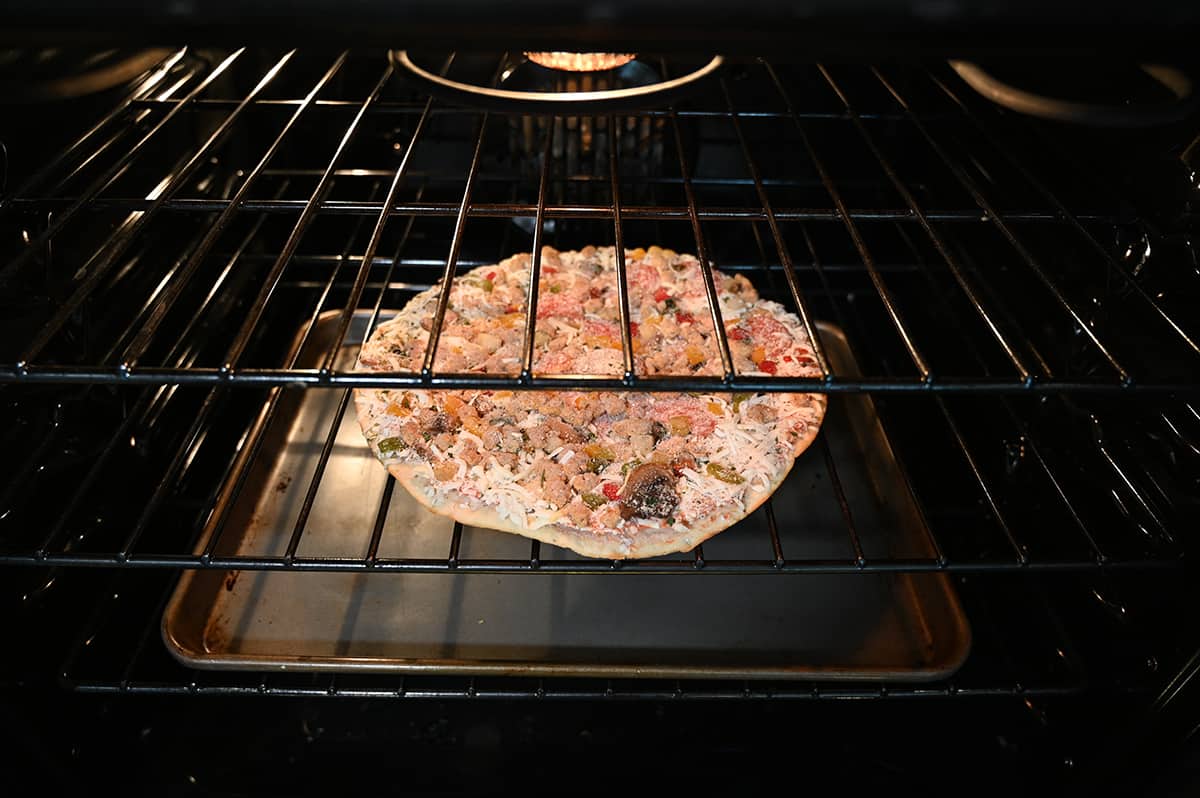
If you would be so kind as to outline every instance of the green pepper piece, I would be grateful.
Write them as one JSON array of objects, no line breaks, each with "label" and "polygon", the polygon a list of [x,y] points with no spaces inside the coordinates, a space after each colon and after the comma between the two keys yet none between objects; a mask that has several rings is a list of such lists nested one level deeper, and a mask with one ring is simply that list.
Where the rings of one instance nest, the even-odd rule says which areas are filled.
[{"label": "green pepper piece", "polygon": [[634,468],[642,464],[641,460],[636,458],[622,465],[621,476],[627,476],[628,472]]},{"label": "green pepper piece", "polygon": [[753,397],[753,394],[747,393],[735,393],[733,396],[733,403],[732,408],[734,413],[738,412],[741,403]]},{"label": "green pepper piece", "polygon": [[608,503],[608,501],[604,496],[593,493],[585,493],[581,495],[583,501],[590,509],[594,510]]},{"label": "green pepper piece", "polygon": [[389,437],[379,441],[377,447],[381,455],[386,456],[393,456],[399,452],[407,448],[407,444],[399,437]]},{"label": "green pepper piece", "polygon": [[744,478],[731,468],[715,463],[710,462],[706,468],[708,474],[721,481],[731,484],[740,484],[744,482]]}]

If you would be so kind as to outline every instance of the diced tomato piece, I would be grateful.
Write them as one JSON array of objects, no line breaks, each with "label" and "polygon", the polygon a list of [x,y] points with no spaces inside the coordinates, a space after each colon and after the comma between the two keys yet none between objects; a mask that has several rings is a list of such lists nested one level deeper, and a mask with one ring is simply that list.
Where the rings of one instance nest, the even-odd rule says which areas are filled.
[{"label": "diced tomato piece", "polygon": [[732,327],[727,332],[728,337],[732,340],[746,340],[749,336],[745,331],[737,327]]},{"label": "diced tomato piece", "polygon": [[615,501],[618,499],[619,487],[616,483],[610,482],[603,485],[602,490],[605,497],[610,501]]},{"label": "diced tomato piece", "polygon": [[603,294],[603,289],[595,286],[589,287],[589,297],[595,299],[601,298]]},{"label": "diced tomato piece", "polygon": [[487,281],[494,281],[497,274],[497,272],[493,271],[489,272],[486,276]]},{"label": "diced tomato piece", "polygon": [[556,268],[548,266],[543,266],[541,270],[542,274],[555,274],[559,271]]},{"label": "diced tomato piece", "polygon": [[677,323],[682,324],[690,324],[695,323],[695,319],[692,314],[684,312],[678,312],[675,314]]},{"label": "diced tomato piece", "polygon": [[777,373],[777,365],[774,361],[768,360],[762,360],[758,365],[761,370],[769,374],[774,375]]},{"label": "diced tomato piece", "polygon": [[783,361],[789,363],[793,361],[793,359],[790,355],[786,355],[783,357]]},{"label": "diced tomato piece", "polygon": [[637,322],[630,322],[630,330],[631,336],[635,337],[639,335],[639,326]]},{"label": "diced tomato piece", "polygon": [[656,302],[660,302],[664,301],[670,297],[669,293],[665,288],[659,287],[661,288],[656,289],[653,295],[653,297]]}]

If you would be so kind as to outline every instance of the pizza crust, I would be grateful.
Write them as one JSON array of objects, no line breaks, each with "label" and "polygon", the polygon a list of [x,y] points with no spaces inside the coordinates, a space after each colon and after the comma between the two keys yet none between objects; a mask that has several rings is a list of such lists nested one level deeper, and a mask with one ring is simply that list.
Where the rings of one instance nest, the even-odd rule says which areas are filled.
[{"label": "pizza crust", "polygon": [[[687,552],[754,512],[784,481],[798,457],[811,445],[819,431],[828,401],[825,394],[806,394],[810,419],[794,441],[789,459],[764,475],[768,484],[747,485],[739,502],[727,502],[701,518],[692,519],[684,529],[631,519],[614,528],[581,528],[558,520],[564,515],[549,508],[526,510],[524,525],[501,513],[499,506],[492,506],[452,488],[440,487],[430,463],[423,460],[397,460],[380,457],[387,469],[416,501],[434,513],[447,516],[463,524],[511,533],[572,550],[584,556],[617,560],[654,557],[672,553]],[[390,324],[404,333],[403,337],[420,337],[422,317],[430,315],[439,290],[435,287],[415,296],[395,318],[376,330]],[[379,456],[379,401],[373,389],[354,389],[357,419],[373,451]],[[503,265],[479,268],[459,277],[478,279]],[[549,396],[556,392],[539,392]],[[620,396],[636,395],[632,392]]]}]

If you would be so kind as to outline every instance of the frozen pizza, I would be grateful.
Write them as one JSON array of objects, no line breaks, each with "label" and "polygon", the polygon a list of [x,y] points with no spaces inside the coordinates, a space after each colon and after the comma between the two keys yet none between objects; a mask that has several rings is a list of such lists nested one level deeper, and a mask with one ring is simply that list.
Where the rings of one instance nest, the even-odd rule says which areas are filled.
[{"label": "frozen pizza", "polygon": [[[815,439],[826,409],[823,393],[672,393],[556,391],[355,389],[357,416],[369,447],[399,482],[424,506],[466,524],[519,534],[594,557],[625,559],[687,551],[751,513],[780,485],[796,458]],[[614,248],[562,252],[546,247],[542,255],[534,346],[533,373],[622,376],[624,367]],[[630,330],[636,374],[643,376],[723,374],[700,262],[691,256],[653,247],[626,251]],[[530,257],[526,252],[455,277],[433,367],[436,373],[519,374],[528,303]],[[798,318],[774,302],[762,300],[745,276],[712,272],[736,372],[742,375],[819,376],[810,340]],[[378,326],[360,352],[357,370],[388,372],[420,371],[441,289],[436,287],[416,295],[394,318]]]}]

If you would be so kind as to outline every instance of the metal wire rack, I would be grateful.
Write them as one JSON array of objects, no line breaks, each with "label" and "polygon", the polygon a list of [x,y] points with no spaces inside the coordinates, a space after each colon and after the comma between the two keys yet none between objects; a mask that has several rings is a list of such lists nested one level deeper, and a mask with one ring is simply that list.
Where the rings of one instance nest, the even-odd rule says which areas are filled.
[{"label": "metal wire rack", "polygon": [[[656,574],[1061,571],[1177,568],[1185,543],[1176,538],[1179,487],[1171,475],[1143,469],[1147,435],[1185,451],[1194,438],[1197,345],[1148,253],[1155,228],[1101,188],[1080,191],[1095,175],[1061,174],[1012,142],[947,76],[745,62],[721,78],[718,91],[674,107],[592,119],[593,173],[569,170],[560,137],[575,143],[582,120],[555,120],[544,139],[513,155],[510,138],[527,117],[449,106],[405,88],[384,55],[283,53],[272,61],[242,50],[206,57],[179,50],[104,118],[0,200],[0,213],[23,228],[22,242],[0,267],[0,280],[22,326],[0,346],[11,355],[0,371],[13,401],[45,421],[39,429],[10,431],[18,457],[4,464],[1,564],[202,569]],[[817,443],[825,480],[844,518],[845,556],[816,559],[788,556],[771,502],[762,508],[767,538],[758,559],[674,558],[621,562],[558,559],[533,542],[527,558],[483,559],[461,556],[463,528],[456,524],[445,557],[386,557],[378,554],[394,482],[382,494],[365,556],[303,557],[299,548],[352,387],[367,385],[675,390],[875,392],[885,420],[913,405],[931,414],[900,452],[937,447],[936,467],[921,473],[921,457],[903,459],[930,521],[930,557],[866,556],[831,447]],[[614,243],[674,240],[698,253],[704,268],[747,272],[811,325],[817,317],[836,320],[851,335],[869,376],[834,374],[823,356],[821,379],[638,377],[626,357],[626,374],[611,379],[540,376],[531,371],[528,323],[525,368],[519,377],[435,374],[429,356],[422,373],[364,375],[332,368],[354,312],[399,305],[410,293],[527,246],[532,253],[529,319],[535,317],[541,244],[596,240],[606,233]],[[238,484],[262,448],[261,425],[294,387],[341,388],[341,400],[286,551],[274,556],[220,555],[218,534],[195,552],[197,529],[223,484]],[[319,368],[298,368],[278,330],[313,325],[330,310],[341,315],[336,339]],[[662,168],[649,174],[623,163],[630,129],[654,138]],[[138,473],[120,507],[97,513],[112,472]],[[77,414],[101,401],[112,413],[89,420],[84,457],[62,455],[80,444]],[[49,480],[62,467],[73,476],[65,497]],[[220,479],[194,479],[206,464]],[[902,440],[911,424],[887,425]]]},{"label": "metal wire rack", "polygon": [[[943,451],[970,475],[961,485],[971,492],[971,502],[943,502],[951,490],[931,487],[920,493],[929,508],[931,557],[867,556],[860,544],[851,504],[842,488],[837,463],[826,445],[820,444],[826,482],[842,513],[845,556],[834,558],[789,558],[782,544],[775,509],[769,500],[760,511],[768,534],[761,559],[706,557],[703,546],[688,556],[629,561],[566,559],[532,541],[527,558],[489,559],[461,555],[464,527],[455,523],[445,557],[387,557],[378,555],[388,510],[393,501],[394,481],[388,481],[377,506],[368,548],[362,556],[324,557],[298,554],[322,478],[321,468],[310,474],[300,515],[284,553],[216,555],[220,531],[199,550],[192,548],[214,499],[180,496],[179,483],[187,484],[188,469],[209,437],[210,416],[225,407],[216,401],[176,412],[200,411],[181,446],[169,460],[149,467],[165,469],[157,479],[129,492],[127,508],[114,507],[101,496],[102,475],[138,456],[126,442],[145,436],[137,423],[120,423],[65,502],[48,513],[42,503],[45,452],[34,451],[18,480],[11,482],[3,495],[11,514],[6,549],[0,556],[0,563],[54,566],[322,571],[465,573],[763,574],[886,572],[956,572],[1117,570],[1180,567],[1184,542],[1173,539],[1171,515],[1163,515],[1162,500],[1152,492],[1164,486],[1130,471],[1104,446],[1088,459],[1103,488],[1081,484],[1080,474],[1060,476],[1031,436],[1016,436],[1010,444],[1027,449],[1037,485],[1020,488],[1045,513],[1041,524],[1023,526],[1015,519],[1028,513],[1013,505],[1021,494],[1006,483],[1002,488],[980,465],[945,403],[937,403],[956,445]],[[1112,491],[1121,513],[1106,519],[1078,501],[1094,500],[1101,489]],[[146,402],[134,420],[162,407]],[[323,443],[326,458],[337,427],[336,422]],[[236,480],[239,474],[230,465],[224,477]],[[253,458],[257,441],[246,441]],[[32,514],[38,525],[25,526]]]},{"label": "metal wire rack", "polygon": [[[496,199],[513,185],[512,175],[489,175],[485,167],[489,138],[503,114],[388,100],[401,80],[381,57],[376,78],[359,74],[350,99],[333,98],[331,86],[348,86],[347,53],[319,66],[291,51],[260,67],[240,51],[180,73],[183,52],[161,66],[136,93],[7,196],[0,210],[29,220],[24,244],[0,266],[0,284],[35,278],[51,263],[51,248],[102,219],[121,219],[92,246],[53,312],[27,336],[7,345],[0,379],[15,383],[404,386],[764,391],[1056,392],[1194,391],[1200,345],[1176,306],[1152,293],[1111,250],[1097,224],[1139,225],[1113,208],[1078,214],[1011,149],[1000,149],[995,164],[984,164],[957,143],[961,135],[989,141],[989,123],[964,105],[955,88],[935,77],[930,84],[943,93],[940,111],[928,117],[914,107],[895,78],[875,69],[866,76],[871,98],[886,110],[866,115],[851,94],[864,75],[845,79],[824,68],[799,79],[768,64],[748,64],[737,85],[725,77],[716,108],[658,110],[629,116],[655,121],[678,164],[656,179],[663,196],[646,205],[629,200],[644,193],[623,168],[617,116],[596,119],[595,146],[608,136],[608,174],[586,176],[594,202],[553,202],[554,158],[541,158],[540,173],[516,188],[538,191],[523,201]],[[895,374],[849,378],[826,369],[818,379],[768,379],[735,374],[728,362],[721,378],[641,378],[628,358],[624,375],[586,379],[533,374],[528,361],[519,377],[434,374],[431,356],[419,374],[367,374],[247,362],[246,349],[286,282],[297,273],[313,225],[338,215],[375,219],[366,247],[342,266],[354,277],[343,308],[347,320],[376,276],[393,265],[376,256],[391,222],[454,221],[438,282],[447,286],[460,266],[469,221],[528,218],[537,232],[552,222],[591,221],[611,226],[612,240],[624,243],[637,222],[686,224],[708,278],[716,256],[707,224],[766,226],[758,269],[783,275],[793,307],[809,324],[805,285],[824,270],[811,250],[800,257],[795,227],[822,238],[842,227],[889,323],[883,330],[908,358]],[[221,355],[181,364],[156,352],[154,344],[210,282],[206,267],[229,232],[251,215],[263,215],[287,230],[244,320],[227,332]],[[931,357],[934,344],[918,332],[917,311],[887,278],[875,229],[882,222],[897,222],[934,253],[938,276],[952,278],[1002,368],[981,371],[975,363]],[[207,234],[160,275],[151,292],[99,332],[84,352],[61,347],[81,309],[98,302],[152,229],[200,215]],[[1166,352],[1178,355],[1170,372],[1150,369],[1115,329],[1103,329],[1090,306],[1095,285],[1118,284],[1133,295],[1129,311]],[[1013,291],[1038,307],[1038,323],[1083,341],[1096,364],[1082,373],[1043,355],[1029,326],[1003,310]],[[266,143],[221,195],[201,196],[190,188],[209,161],[252,128]],[[431,127],[455,116],[464,124],[466,162],[421,171]],[[957,250],[964,227],[998,239],[1009,289],[993,284],[992,266],[970,266]],[[685,143],[703,126],[705,136],[727,139],[742,162],[725,164],[709,177],[698,174]],[[162,150],[188,116],[210,116],[185,156],[144,188],[132,175],[161,168]],[[848,156],[823,147],[829,136],[852,140],[882,191],[857,192],[836,173]],[[1088,261],[1078,284],[1070,285],[1050,263],[1064,253],[1045,250],[1045,227],[1073,240]],[[278,166],[314,128],[340,132],[316,169]],[[402,119],[407,132],[386,145],[403,156],[393,168],[378,168],[379,122]],[[384,178],[387,191],[373,200],[339,197],[335,187]],[[918,177],[895,155],[897,137],[924,151]],[[283,98],[271,94],[295,71],[309,77],[308,89]],[[948,208],[935,206],[927,186],[939,183],[964,201]],[[994,169],[1021,175],[1014,195],[1037,206],[1011,205],[1006,180]],[[820,91],[830,111],[810,115],[811,93]],[[289,187],[275,196],[265,187],[286,176]],[[881,119],[902,132],[883,135],[872,126]],[[442,314],[434,319],[431,353],[437,349]],[[540,274],[540,251],[533,247],[531,278]],[[944,132],[945,115],[958,110],[953,133]],[[709,202],[708,197],[739,197],[738,204]],[[764,170],[763,161],[783,156],[784,164]],[[416,196],[413,185],[425,185],[435,197]],[[728,353],[723,327],[717,326],[720,350]],[[553,124],[543,150],[554,149]],[[535,315],[538,296],[532,291],[529,316]]]},{"label": "metal wire rack", "polygon": [[362,673],[265,673],[250,671],[198,671],[181,666],[156,644],[162,611],[174,582],[158,574],[122,572],[115,578],[93,579],[85,592],[95,597],[90,614],[79,624],[54,671],[61,685],[84,693],[145,695],[164,694],[200,696],[235,695],[291,697],[399,699],[674,700],[775,700],[790,701],[1016,698],[1028,703],[1103,690],[1132,696],[1145,694],[1151,687],[1161,650],[1121,626],[1107,633],[1105,646],[1120,638],[1125,646],[1118,657],[1097,657],[1077,632],[1070,632],[1060,618],[1064,610],[1095,618],[1111,615],[1115,595],[1107,594],[1073,607],[1067,591],[1047,589],[1046,584],[1024,578],[1006,585],[961,582],[959,586],[975,623],[978,654],[950,679],[922,684],[878,682],[847,683],[804,681],[551,678]]}]

